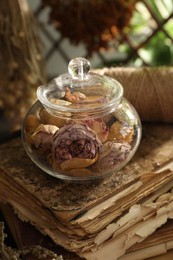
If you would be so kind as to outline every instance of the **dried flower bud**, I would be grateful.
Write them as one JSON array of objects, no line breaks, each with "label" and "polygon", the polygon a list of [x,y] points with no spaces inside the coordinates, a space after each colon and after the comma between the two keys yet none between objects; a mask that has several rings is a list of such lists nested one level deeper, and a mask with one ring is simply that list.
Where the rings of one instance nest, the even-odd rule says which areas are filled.
[{"label": "dried flower bud", "polygon": [[113,168],[126,159],[131,149],[131,146],[127,143],[126,143],[107,142],[101,147],[99,154],[99,155],[97,162],[91,167],[95,170],[100,171],[106,171]]},{"label": "dried flower bud", "polygon": [[106,140],[108,136],[109,132],[109,130],[106,125],[102,119],[92,119],[88,120],[83,121],[94,131],[95,131],[98,137],[103,144]]},{"label": "dried flower bud", "polygon": [[60,129],[53,137],[52,146],[52,153],[53,159],[57,161],[60,164],[65,161],[74,158],[78,158],[91,159],[95,158],[101,145],[100,141],[97,137],[94,131],[87,126],[87,125],[71,122],[65,126]]}]

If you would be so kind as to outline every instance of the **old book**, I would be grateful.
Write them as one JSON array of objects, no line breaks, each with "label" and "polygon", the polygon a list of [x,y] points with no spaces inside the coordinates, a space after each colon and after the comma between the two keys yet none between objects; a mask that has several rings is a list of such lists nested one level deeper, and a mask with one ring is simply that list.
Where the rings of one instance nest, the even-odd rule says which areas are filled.
[{"label": "old book", "polygon": [[[170,148],[173,144],[172,131],[172,125],[147,125],[144,128],[142,142],[138,151],[133,160],[122,170],[118,173],[99,182],[95,182],[82,184],[77,184],[61,181],[49,176],[37,168],[30,160],[24,152],[20,139],[15,139],[1,145],[0,150],[0,173],[0,200],[11,204],[21,219],[28,221],[43,233],[51,237],[54,242],[79,255],[88,259],[104,259],[100,258],[109,251],[113,257],[109,256],[109,259],[114,259],[124,254],[127,249],[137,242],[139,242],[149,236],[159,227],[172,217],[172,199],[173,175],[171,170],[167,169],[158,173],[153,173],[159,165],[163,165],[172,160],[173,153]],[[130,234],[132,238],[124,247],[117,244],[117,240],[122,241]],[[116,249],[120,252],[116,255],[111,253]],[[145,225],[148,225],[148,232],[143,230]],[[140,217],[135,217],[136,213]]]},{"label": "old book", "polygon": [[[1,204],[0,206],[6,220],[6,223],[10,229],[11,232],[16,244],[19,249],[24,248],[29,248],[35,245],[39,245],[45,247],[61,256],[66,260],[78,260],[83,259],[75,254],[62,248],[54,243],[49,237],[42,234],[35,228],[27,222],[27,223],[20,220],[16,215],[12,207],[8,205]],[[154,259],[152,258],[151,260],[172,260],[173,252],[168,246],[172,240],[173,224],[173,220],[169,220],[166,224],[159,228],[150,236],[145,240],[135,245],[128,249],[125,255],[124,255],[119,259],[123,260],[127,260],[125,259],[131,260],[150,259],[150,257],[155,256]],[[46,257],[45,260],[49,260]]]}]

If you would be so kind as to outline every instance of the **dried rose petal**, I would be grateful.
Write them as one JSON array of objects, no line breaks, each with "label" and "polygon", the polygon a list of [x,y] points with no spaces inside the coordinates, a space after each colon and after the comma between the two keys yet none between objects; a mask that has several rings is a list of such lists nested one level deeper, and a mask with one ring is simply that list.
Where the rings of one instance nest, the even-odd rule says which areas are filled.
[{"label": "dried rose petal", "polygon": [[61,172],[62,171],[59,164],[56,162],[57,161],[52,158],[52,154],[49,154],[47,159],[48,159],[49,164],[52,166],[53,170],[58,171],[56,172]]},{"label": "dried rose petal", "polygon": [[105,142],[108,136],[109,132],[109,130],[106,125],[102,119],[91,119],[89,120],[85,120],[84,122],[94,131],[95,131],[98,137],[102,143]]},{"label": "dried rose petal", "polygon": [[66,101],[62,99],[51,98],[50,101],[53,105],[54,104],[61,106],[70,106],[71,104],[71,102]]},{"label": "dried rose petal", "polygon": [[123,124],[117,121],[111,126],[110,130],[107,140],[108,141],[113,141],[113,140],[126,142],[129,143],[131,143],[133,138],[134,131],[133,127],[128,125],[125,123]]},{"label": "dried rose petal", "polygon": [[28,115],[28,117],[26,119],[25,125],[25,129],[26,133],[31,134],[35,131],[36,128],[40,125],[40,121],[37,116],[33,115]]},{"label": "dried rose petal", "polygon": [[82,94],[84,93],[78,92],[70,92],[69,88],[67,86],[66,90],[65,97],[66,100],[72,102],[72,103],[76,103],[82,100],[83,100],[87,99],[86,95]]},{"label": "dried rose petal", "polygon": [[100,141],[97,137],[94,131],[86,125],[72,122],[59,129],[59,131],[53,136],[52,143],[52,155],[55,160],[60,164],[66,160],[68,160],[74,158],[80,158],[91,159],[95,158],[102,143]]},{"label": "dried rose petal", "polygon": [[83,168],[91,165],[96,162],[96,161],[98,157],[98,155],[96,155],[96,157],[92,159],[78,158],[76,158],[74,157],[68,160],[66,160],[60,164],[61,169],[63,170],[70,169],[79,168]]},{"label": "dried rose petal", "polygon": [[33,132],[32,139],[34,144],[36,148],[38,148],[43,151],[49,150],[51,148],[52,138],[52,137],[55,133],[55,132],[59,130],[59,128],[53,125],[46,125],[40,124],[42,125],[38,126],[34,133]]},{"label": "dried rose petal", "polygon": [[79,168],[77,169],[72,169],[65,172],[66,175],[71,176],[77,177],[92,176],[96,174],[90,170],[86,168]]},{"label": "dried rose petal", "polygon": [[47,112],[45,108],[43,108],[39,111],[39,115],[41,123],[45,125],[54,125],[58,127],[62,127],[67,121],[66,119],[60,118],[51,114]]},{"label": "dried rose petal", "polygon": [[101,148],[100,150],[98,159],[96,163],[92,166],[93,168],[94,169],[98,171],[106,171],[115,167],[120,163],[124,161],[127,157],[131,149],[131,145],[127,143],[106,142]]}]

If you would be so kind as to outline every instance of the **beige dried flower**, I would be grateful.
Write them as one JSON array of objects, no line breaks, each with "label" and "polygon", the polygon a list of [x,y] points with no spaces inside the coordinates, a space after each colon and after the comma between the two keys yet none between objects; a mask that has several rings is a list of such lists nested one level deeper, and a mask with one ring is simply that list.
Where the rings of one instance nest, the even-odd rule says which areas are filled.
[{"label": "beige dried flower", "polygon": [[101,148],[99,152],[99,156],[97,161],[92,167],[92,169],[103,172],[109,171],[114,169],[115,168],[126,159],[131,150],[131,148],[130,144],[126,143],[108,142],[106,142]]},{"label": "beige dried flower", "polygon": [[134,132],[134,131],[133,127],[128,125],[125,122],[124,124],[119,122],[120,121],[116,121],[111,127],[110,130],[107,140],[108,141],[121,141],[129,143],[131,143],[133,138]]},{"label": "beige dried flower", "polygon": [[42,124],[50,125],[54,125],[60,128],[61,127],[67,122],[67,120],[62,118],[60,118],[51,114],[47,112],[45,108],[42,108],[39,112],[39,114],[40,120]]},{"label": "beige dried flower", "polygon": [[25,129],[26,133],[30,134],[34,133],[34,132],[39,125],[40,125],[40,121],[37,116],[33,115],[28,115],[26,119],[25,125]]},{"label": "beige dried flower", "polygon": [[55,133],[59,130],[59,128],[53,125],[46,125],[40,124],[35,131],[32,136],[33,143],[35,146],[37,148],[43,151],[47,151],[51,149],[52,138]]}]

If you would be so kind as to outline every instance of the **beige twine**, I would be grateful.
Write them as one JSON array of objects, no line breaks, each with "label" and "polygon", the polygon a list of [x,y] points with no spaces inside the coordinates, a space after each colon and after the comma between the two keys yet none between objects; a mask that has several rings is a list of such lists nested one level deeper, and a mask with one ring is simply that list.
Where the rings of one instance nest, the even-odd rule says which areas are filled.
[{"label": "beige twine", "polygon": [[147,67],[139,68],[119,68],[106,68],[99,70],[95,70],[100,74],[109,76],[117,80],[123,85],[124,89],[124,96],[131,102],[138,112],[140,117],[142,121],[153,122],[162,122],[169,123],[173,122],[173,67],[159,67],[151,68]]}]

